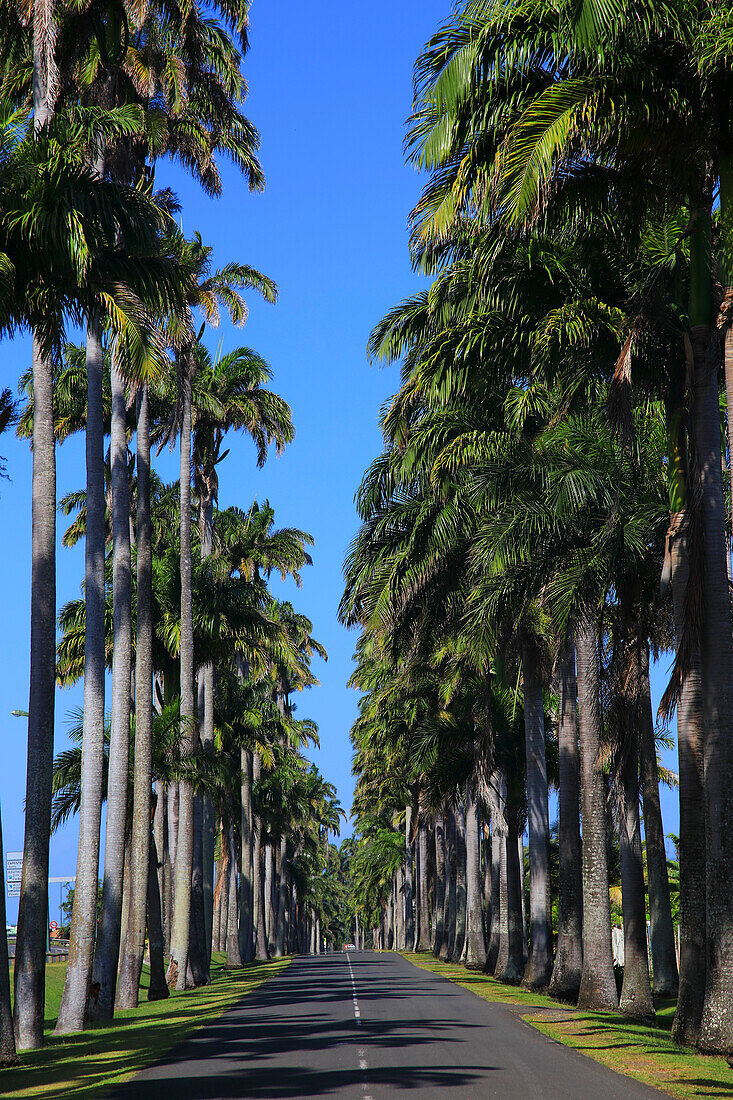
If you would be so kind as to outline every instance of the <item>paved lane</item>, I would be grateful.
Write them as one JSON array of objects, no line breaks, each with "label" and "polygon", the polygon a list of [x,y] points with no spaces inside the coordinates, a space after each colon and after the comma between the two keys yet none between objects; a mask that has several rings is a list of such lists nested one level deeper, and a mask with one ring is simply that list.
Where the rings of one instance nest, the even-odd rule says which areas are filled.
[{"label": "paved lane", "polygon": [[114,1094],[120,1100],[227,1100],[231,1098],[294,1098],[331,1097],[340,1100],[388,1100],[409,1096],[410,1100],[601,1100],[657,1100],[662,1094],[615,1074],[587,1058],[540,1035],[503,1006],[492,1004],[392,954],[354,953],[296,958],[282,974],[273,978],[208,1027]]}]

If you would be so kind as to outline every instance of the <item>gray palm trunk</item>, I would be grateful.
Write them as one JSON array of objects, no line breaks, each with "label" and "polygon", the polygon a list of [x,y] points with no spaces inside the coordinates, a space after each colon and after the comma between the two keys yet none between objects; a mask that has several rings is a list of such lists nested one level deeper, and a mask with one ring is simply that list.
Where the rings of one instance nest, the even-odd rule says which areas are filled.
[{"label": "gray palm trunk", "polygon": [[703,566],[701,576],[701,628],[702,692],[705,733],[703,745],[706,822],[707,972],[699,1045],[706,1052],[733,1052],[733,1013],[729,1010],[733,1000],[733,653],[725,530],[725,507],[722,480],[718,378],[720,363],[720,343],[718,331],[712,326],[695,325],[690,333],[694,363],[694,434],[697,471],[700,479],[703,538]]},{"label": "gray palm trunk", "polygon": [[[191,535],[190,527],[191,511],[190,477],[191,459],[191,376],[187,356],[182,373],[182,420],[180,434],[180,535],[181,611],[180,644],[181,732],[181,748],[184,755],[191,752],[193,745],[193,725],[195,721]],[[169,986],[185,990],[188,969],[191,903],[191,883],[193,867],[193,791],[189,782],[181,781],[179,785],[178,821],[174,870],[174,896],[169,965],[167,978]]]},{"label": "gray palm trunk", "polygon": [[158,872],[158,853],[154,835],[150,835],[148,844],[149,870],[147,878],[147,926],[149,946],[150,972],[150,981],[148,993],[148,1002],[168,998],[170,994],[166,981],[164,951],[164,940]]},{"label": "gray palm trunk", "polygon": [[445,933],[444,922],[444,912],[446,881],[444,821],[442,813],[436,812],[434,823],[435,857],[434,931],[432,951],[434,956],[438,957],[441,951]]},{"label": "gray palm trunk", "polygon": [[486,950],[482,898],[483,886],[481,870],[481,843],[478,806],[474,797],[472,780],[466,781],[465,800],[466,889],[466,967],[475,970],[483,970],[486,965]]},{"label": "gray palm trunk", "polygon": [[[202,811],[202,884],[204,931],[207,969],[210,962],[212,937],[213,903],[213,873],[216,821],[216,815],[211,797],[204,792]],[[199,675],[203,680],[203,721],[201,725],[201,742],[205,752],[214,752],[214,662],[207,662],[202,668]],[[213,501],[209,496],[200,501],[201,561],[208,559],[213,550]]]},{"label": "gray palm trunk", "polygon": [[230,969],[242,968],[242,961],[239,946],[239,939],[237,893],[237,867],[236,850],[233,827],[229,826],[228,841],[230,849],[229,882],[229,901],[227,919],[226,956],[226,967]]},{"label": "gray palm trunk", "polygon": [[219,881],[216,889],[219,896],[219,931],[216,943],[216,951],[226,952],[226,938],[229,898],[231,852],[229,848],[227,831],[222,823],[220,835],[222,852]]},{"label": "gray palm trunk", "polygon": [[[145,383],[140,390],[138,402],[136,444],[137,503],[136,528],[136,578],[137,598],[135,688],[135,742],[130,857],[130,900],[124,950],[122,954],[116,1003],[122,1008],[137,1007],[144,952],[150,865],[150,834],[153,722],[152,669],[152,524],[150,490],[150,433],[148,388]],[[156,804],[154,826],[162,854],[165,806],[162,793]]]},{"label": "gray palm trunk", "polygon": [[253,839],[252,786],[253,764],[252,753],[245,748],[241,748],[241,818],[240,827],[241,849],[240,890],[239,908],[240,920],[239,934],[241,960],[248,963],[254,958],[253,915]]},{"label": "gray palm trunk", "polygon": [[167,937],[166,932],[166,913],[165,896],[167,847],[165,819],[166,815],[167,792],[164,784],[158,781],[156,787],[155,807],[153,821],[153,837],[158,855],[156,872],[158,880],[158,887],[161,905],[161,919],[163,931],[164,954],[166,954]]},{"label": "gray palm trunk", "polygon": [[[113,1015],[120,946],[122,893],[129,772],[132,593],[130,543],[130,513],[126,425],[126,387],[114,361],[111,370],[111,394],[112,400],[110,456],[112,496],[113,551],[113,638],[112,705],[107,794],[106,830],[102,900],[92,976],[94,995],[89,1001],[88,1014],[94,1020],[109,1020]],[[141,881],[147,887],[147,858]],[[145,823],[149,823],[149,795],[148,811]]]},{"label": "gray palm trunk", "polygon": [[558,935],[554,966],[549,989],[550,995],[559,999],[575,1001],[579,992],[582,973],[582,855],[579,814],[579,752],[577,718],[577,686],[575,672],[575,652],[573,643],[567,643],[562,652],[558,680],[559,804],[559,870]]},{"label": "gray palm trunk", "polygon": [[605,788],[600,760],[600,734],[598,718],[597,665],[596,637],[592,624],[582,623],[576,633],[578,708],[581,773],[582,863],[583,885],[583,967],[578,1002],[580,1008],[603,1011],[614,1011],[619,1006],[613,967],[606,835]]},{"label": "gray palm trunk", "polygon": [[549,864],[549,823],[542,684],[537,656],[532,646],[525,643],[522,655],[529,843],[530,947],[523,983],[527,988],[542,988],[548,986],[552,973],[552,933]]},{"label": "gray palm trunk", "polygon": [[264,901],[264,917],[263,924],[268,958],[275,949],[274,939],[273,900],[273,844],[269,842],[265,845],[264,862],[264,887],[263,891]]},{"label": "gray palm trunk", "polygon": [[416,951],[430,951],[431,945],[429,911],[428,866],[428,829],[424,821],[420,820],[418,827],[417,893],[417,934]]},{"label": "gray palm trunk", "polygon": [[288,878],[287,841],[284,834],[280,839],[276,855],[276,895],[275,899],[276,905],[274,942],[275,946],[274,957],[280,957],[285,953],[286,909],[288,902]]},{"label": "gray palm trunk", "polygon": [[[193,805],[193,849],[191,895],[189,944],[188,980],[196,987],[209,984],[209,956],[206,948],[203,895],[203,800],[201,794],[195,793]],[[202,703],[203,690],[200,690],[199,698]]]},{"label": "gray palm trunk", "polygon": [[516,809],[507,804],[506,819],[506,834],[502,839],[502,850],[500,864],[500,899],[501,915],[499,948],[495,973],[497,980],[510,984],[520,984],[524,965],[522,917],[521,908],[521,874],[519,864],[518,839],[520,835],[516,818]]},{"label": "gray palm trunk", "polygon": [[446,960],[450,957],[452,942],[455,936],[455,822],[452,810],[446,809],[443,814],[445,854],[444,877],[445,882],[443,898],[443,937],[440,950],[440,958]]},{"label": "gray palm trunk", "polygon": [[62,1035],[83,1030],[90,990],[97,918],[98,879],[103,778],[105,686],[105,505],[102,396],[103,350],[99,328],[93,321],[88,324],[86,356],[87,384],[87,419],[86,428],[87,518],[85,548],[85,596],[84,703],[79,841],[75,890],[71,922],[68,964],[55,1034]]},{"label": "gray palm trunk", "polygon": [[413,900],[414,902],[414,869],[412,835],[412,825],[413,817],[412,806],[407,804],[405,815],[405,945],[405,949],[413,952],[415,944],[415,926]]},{"label": "gray palm trunk", "polygon": [[463,805],[459,803],[455,813],[455,865],[456,869],[455,906],[455,934],[451,948],[451,960],[457,962],[461,960],[464,951],[466,930],[466,912],[467,900],[465,814]]},{"label": "gray palm trunk", "polygon": [[624,975],[619,1007],[623,1014],[638,1020],[650,1022],[655,1018],[648,961],[643,860],[640,825],[638,753],[636,743],[629,743],[621,769],[621,780],[623,805],[619,832],[621,867],[623,925],[624,935]]},{"label": "gray palm trunk", "polygon": [[659,997],[676,996],[678,989],[678,974],[671,909],[664,833],[659,794],[659,783],[649,676],[649,646],[644,646],[642,654],[641,691],[639,710],[639,743],[641,780],[648,875],[649,913],[654,995]]},{"label": "gray palm trunk", "polygon": [[396,945],[396,950],[401,951],[405,950],[406,939],[405,934],[405,875],[404,868],[400,866],[395,874],[393,881],[395,913]]},{"label": "gray palm trunk", "polygon": [[[14,1026],[18,1050],[37,1049],[43,1045],[50,830],[53,761],[56,648],[56,463],[54,424],[52,359],[43,354],[36,336],[33,341],[33,393],[34,399],[32,471],[32,540],[30,678],[23,861],[14,970]],[[34,108],[37,120],[39,107],[36,68],[34,64]]]},{"label": "gray palm trunk", "polygon": [[486,969],[488,973],[492,974],[496,971],[501,939],[502,917],[502,860],[505,860],[504,847],[504,839],[494,815],[491,827],[491,915]]},{"label": "gray palm trunk", "polygon": [[[699,648],[692,646],[690,665],[682,682],[677,704],[680,820],[679,863],[679,930],[680,944],[679,991],[672,1031],[673,1040],[680,1045],[695,1045],[699,1038],[706,979],[706,912],[705,831],[703,770],[703,732],[702,683]],[[683,513],[671,517],[671,575],[676,639],[678,646],[682,636],[689,571],[688,521]]]},{"label": "gray palm trunk", "polygon": [[[15,1064],[17,1060],[11,1005],[8,950],[5,897],[5,875],[4,864],[0,858],[0,1066]],[[1,814],[0,817],[0,857],[4,851],[2,839]]]},{"label": "gray palm trunk", "polygon": [[[265,931],[264,887],[264,877],[262,863],[262,822],[255,813],[253,820],[254,839],[253,844],[253,929],[255,959],[262,961],[267,960],[267,941]],[[258,753],[254,753],[252,774],[253,788],[259,782],[261,771],[261,758]]]},{"label": "gray palm trunk", "polygon": [[[34,403],[33,437],[30,679],[23,862],[14,969],[14,1026],[18,1050],[42,1047],[45,1010],[46,932],[48,921],[48,881],[52,786],[56,655],[56,464],[53,402],[53,362],[33,334],[33,381]],[[34,130],[38,130],[50,120],[53,112],[53,0],[33,0],[33,102]]]}]

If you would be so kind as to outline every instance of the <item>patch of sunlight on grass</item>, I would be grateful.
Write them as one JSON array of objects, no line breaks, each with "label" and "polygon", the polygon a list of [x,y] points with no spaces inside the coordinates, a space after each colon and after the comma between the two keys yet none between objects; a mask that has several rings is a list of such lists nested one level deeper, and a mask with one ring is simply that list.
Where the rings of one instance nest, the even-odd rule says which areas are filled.
[{"label": "patch of sunlight on grass", "polygon": [[657,1007],[657,1018],[653,1027],[633,1022],[617,1014],[583,1012],[543,995],[503,984],[485,974],[468,971],[462,966],[436,960],[430,953],[404,953],[404,957],[415,965],[456,983],[489,1001],[505,1004],[542,1033],[591,1057],[614,1070],[684,1100],[701,1097],[733,1097],[733,1071],[723,1058],[692,1053],[671,1043],[670,1033],[675,1007],[674,999],[664,999]]},{"label": "patch of sunlight on grass", "polygon": [[[100,1097],[106,1090],[127,1080],[201,1027],[216,1020],[225,1010],[262,983],[289,965],[290,958],[250,964],[239,970],[226,970],[223,966],[225,956],[215,953],[211,961],[211,985],[186,992],[174,993],[166,1000],[151,1002],[142,999],[139,1008],[117,1012],[113,1024],[88,1029],[77,1035],[56,1039],[51,1034],[58,1010],[66,967],[62,963],[47,966],[46,1010],[47,1044],[41,1051],[22,1053],[19,1067],[0,1070],[0,1094],[4,1099],[73,1097],[77,1100]],[[148,985],[148,973],[144,968],[141,989],[143,999]]]}]

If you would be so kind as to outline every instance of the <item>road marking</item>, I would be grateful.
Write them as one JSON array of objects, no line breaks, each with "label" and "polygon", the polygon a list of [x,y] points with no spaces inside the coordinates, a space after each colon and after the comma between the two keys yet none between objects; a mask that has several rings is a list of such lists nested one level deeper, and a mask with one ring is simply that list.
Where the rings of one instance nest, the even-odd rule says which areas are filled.
[{"label": "road marking", "polygon": [[[352,988],[352,996],[354,1008],[355,1023],[358,1027],[362,1025],[361,1015],[357,995],[354,976],[350,958],[348,953],[345,953],[349,970]],[[368,1064],[366,1052],[365,1048],[358,1048],[358,1059],[360,1071],[365,1075],[368,1071]],[[371,1095],[367,1092],[368,1086],[366,1080],[362,1080],[362,1087],[364,1096],[363,1100],[372,1100]]]}]

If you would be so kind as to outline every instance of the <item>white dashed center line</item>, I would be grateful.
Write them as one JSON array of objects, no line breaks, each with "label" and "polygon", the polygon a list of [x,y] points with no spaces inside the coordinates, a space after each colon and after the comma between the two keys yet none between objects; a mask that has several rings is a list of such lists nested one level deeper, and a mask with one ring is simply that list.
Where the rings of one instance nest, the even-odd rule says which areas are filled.
[{"label": "white dashed center line", "polygon": [[[350,958],[347,952],[346,957],[351,980],[355,1022],[358,1027],[362,1025],[361,1015],[358,1000],[354,976]],[[365,1048],[359,1048],[358,1053],[359,1068],[364,1075],[368,1070],[368,1063]],[[368,1094],[366,1079],[362,1083],[362,1088],[364,1092],[364,1100],[372,1100],[372,1097]]]}]

